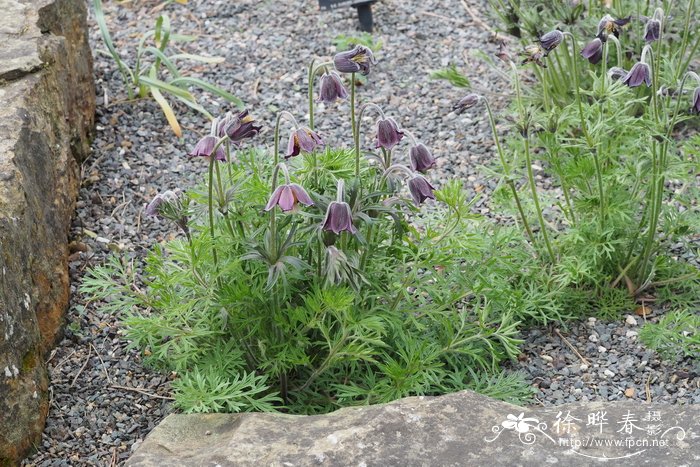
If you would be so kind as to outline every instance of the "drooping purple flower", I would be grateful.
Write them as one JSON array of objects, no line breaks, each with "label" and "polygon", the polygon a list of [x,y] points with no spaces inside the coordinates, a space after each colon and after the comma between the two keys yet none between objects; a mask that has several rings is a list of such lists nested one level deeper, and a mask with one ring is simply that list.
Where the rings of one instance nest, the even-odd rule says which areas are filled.
[{"label": "drooping purple flower", "polygon": [[699,86],[694,90],[693,97],[690,112],[694,114],[700,114],[700,86]]},{"label": "drooping purple flower", "polygon": [[400,130],[396,122],[393,118],[387,117],[389,118],[382,118],[377,121],[377,139],[376,146],[377,148],[381,147],[387,150],[391,150],[394,146],[400,142],[404,135],[404,133]]},{"label": "drooping purple flower", "polygon": [[314,204],[307,192],[298,184],[291,183],[289,184],[281,185],[276,188],[269,200],[264,210],[268,211],[272,210],[275,206],[279,206],[283,212],[294,211],[299,203],[309,206]]},{"label": "drooping purple flower", "polygon": [[435,189],[426,178],[419,174],[415,174],[408,182],[408,187],[412,197],[416,205],[419,205],[427,199],[436,199],[433,193]]},{"label": "drooping purple flower", "polygon": [[581,53],[582,57],[586,58],[590,63],[595,64],[599,63],[601,61],[603,54],[603,41],[599,38],[595,38],[585,46],[582,48]]},{"label": "drooping purple flower", "polygon": [[157,194],[151,201],[147,206],[144,211],[145,215],[149,216],[156,217],[162,214],[163,209],[167,207],[168,204],[175,203],[178,201],[178,197],[176,193],[170,190],[165,191],[165,192]]},{"label": "drooping purple flower", "polygon": [[224,134],[229,137],[230,141],[236,144],[240,144],[243,139],[255,137],[262,127],[254,124],[255,120],[249,114],[247,110],[245,110],[236,115],[229,112],[219,126],[219,132],[222,136]]},{"label": "drooping purple flower", "polygon": [[361,74],[367,76],[370,72],[371,66],[376,64],[376,61],[372,52],[369,48],[361,45],[357,45],[353,49],[336,54],[333,59],[336,70],[342,73],[351,73],[360,72]]},{"label": "drooping purple flower", "polygon": [[547,53],[550,52],[558,46],[564,39],[564,35],[562,31],[555,29],[545,34],[538,39],[542,47]]},{"label": "drooping purple flower", "polygon": [[546,65],[543,60],[546,56],[547,52],[544,48],[539,45],[535,44],[531,44],[526,46],[524,51],[520,54],[524,57],[522,63],[523,65],[529,62],[535,63],[541,67],[546,68]]},{"label": "drooping purple flower", "polygon": [[657,8],[653,14],[652,18],[648,19],[645,25],[644,36],[645,40],[647,43],[659,40],[661,33],[663,27],[664,15],[663,9]]},{"label": "drooping purple flower", "polygon": [[336,234],[340,234],[340,232],[345,231],[355,234],[357,231],[352,222],[352,214],[350,206],[346,203],[341,201],[334,201],[329,204],[322,226],[322,229],[326,231],[331,231]]},{"label": "drooping purple flower", "polygon": [[291,133],[288,144],[287,151],[285,155],[287,159],[298,155],[302,151],[310,154],[317,147],[323,147],[324,143],[317,133],[308,128],[298,128]]},{"label": "drooping purple flower", "polygon": [[460,114],[478,104],[480,97],[479,95],[472,93],[459,100],[452,108],[455,113]]},{"label": "drooping purple flower", "polygon": [[414,171],[425,173],[429,169],[434,167],[436,163],[434,158],[426,146],[420,143],[410,148],[409,154],[411,166]]},{"label": "drooping purple flower", "polygon": [[652,42],[658,40],[660,36],[661,24],[658,20],[651,19],[645,24],[644,38],[646,42]]},{"label": "drooping purple flower", "polygon": [[628,18],[616,19],[607,14],[599,21],[598,28],[597,37],[601,39],[602,41],[606,41],[608,36],[612,33],[615,37],[619,37],[620,32],[623,26],[627,25],[631,20],[631,16],[626,17]]},{"label": "drooping purple flower", "polygon": [[618,80],[623,79],[627,76],[628,72],[622,68],[620,67],[611,67],[609,71],[608,72],[608,76],[613,80]]},{"label": "drooping purple flower", "polygon": [[222,161],[226,160],[225,152],[222,144],[217,147],[218,137],[211,135],[207,135],[199,140],[192,151],[188,155],[192,157],[210,157],[214,151],[215,146],[216,147],[215,160]]},{"label": "drooping purple flower", "polygon": [[339,75],[334,71],[330,71],[329,73],[325,73],[320,77],[319,94],[319,101],[326,103],[334,103],[338,100],[347,98],[348,94],[343,84]]},{"label": "drooping purple flower", "polygon": [[637,87],[644,83],[648,88],[652,83],[651,70],[650,66],[642,61],[636,63],[622,80],[622,82],[630,87]]}]

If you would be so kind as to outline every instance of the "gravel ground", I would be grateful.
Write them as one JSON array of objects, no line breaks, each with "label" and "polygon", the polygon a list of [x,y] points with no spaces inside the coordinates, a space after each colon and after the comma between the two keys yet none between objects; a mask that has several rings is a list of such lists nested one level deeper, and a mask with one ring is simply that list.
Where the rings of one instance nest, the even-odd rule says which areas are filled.
[{"label": "gravel ground", "polygon": [[[506,367],[523,371],[536,389],[535,404],[548,406],[577,401],[598,401],[635,400],[647,402],[688,404],[700,403],[700,363],[689,358],[674,362],[661,359],[656,352],[648,349],[638,341],[639,326],[643,324],[645,318],[629,314],[620,322],[602,322],[593,318],[577,323],[572,323],[567,330],[552,328],[529,329],[517,362]],[[645,319],[656,321],[653,314]]]},{"label": "gravel ground", "polygon": [[[113,60],[96,53],[95,68],[98,99],[97,132],[92,155],[83,165],[83,181],[72,231],[70,271],[73,279],[73,298],[64,339],[49,358],[51,405],[43,440],[25,466],[118,465],[124,462],[135,446],[170,411],[169,384],[171,377],[143,368],[138,351],[128,349],[121,335],[119,317],[107,314],[75,290],[88,267],[100,263],[111,251],[120,251],[135,259],[135,268],[152,244],[169,239],[175,233],[168,224],[142,216],[143,207],[158,191],[194,185],[207,168],[201,160],[189,161],[185,154],[208,127],[203,117],[176,106],[185,137],[181,140],[173,136],[156,104],[150,100],[128,103]],[[492,96],[496,107],[503,80],[477,58],[477,52],[496,53],[490,34],[472,20],[457,0],[383,0],[374,7],[376,36],[384,42],[377,67],[359,93],[360,101],[371,99],[432,149],[438,160],[435,180],[460,176],[471,190],[488,192],[494,185],[478,168],[491,162],[493,145],[485,114],[455,115],[449,109],[464,93],[443,82],[429,80],[427,71],[455,63],[470,76],[477,92]],[[176,33],[198,35],[197,41],[183,45],[186,52],[226,56],[226,64],[182,67],[237,94],[265,128],[256,143],[271,144],[275,112],[287,109],[303,120],[306,113],[305,89],[306,67],[311,58],[326,60],[334,55],[333,38],[340,34],[354,34],[357,25],[354,10],[347,8],[318,13],[316,0],[259,1],[241,0],[234,2],[191,0],[185,5],[165,5]],[[544,329],[531,332],[523,349],[523,361],[515,365],[530,373],[541,390],[540,400],[552,404],[569,400],[621,398],[628,387],[635,387],[635,398],[646,399],[644,385],[651,374],[653,399],[674,402],[700,402],[697,375],[664,366],[653,353],[643,349],[631,333],[637,328],[625,323],[585,323],[571,327],[566,336],[590,364],[586,369],[558,336]],[[116,45],[130,64],[139,35],[151,29],[161,2],[106,3],[105,10]],[[329,143],[351,145],[344,118],[348,111],[319,108],[316,115],[317,130]],[[228,110],[207,95],[200,102],[215,113]],[[93,47],[103,48],[94,19],[90,21]],[[485,2],[471,0],[475,11],[485,11]],[[477,208],[488,215],[488,207],[482,202]]]}]

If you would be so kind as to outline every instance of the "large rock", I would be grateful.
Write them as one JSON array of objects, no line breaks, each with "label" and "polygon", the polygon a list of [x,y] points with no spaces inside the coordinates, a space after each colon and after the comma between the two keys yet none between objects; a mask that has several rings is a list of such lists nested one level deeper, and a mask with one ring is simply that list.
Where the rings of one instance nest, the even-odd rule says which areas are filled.
[{"label": "large rock", "polygon": [[3,13],[0,17],[0,181],[0,465],[13,464],[39,439],[48,409],[45,351],[56,341],[69,299],[69,280],[67,266],[67,237],[79,184],[79,162],[89,151],[89,141],[94,121],[95,95],[92,71],[92,58],[87,38],[85,0],[0,0]]},{"label": "large rock", "polygon": [[609,465],[700,465],[700,408],[692,406],[649,405],[631,402],[611,403],[576,403],[548,409],[526,409],[465,391],[440,397],[414,397],[379,406],[343,409],[323,416],[298,416],[267,414],[247,414],[169,415],[141,444],[126,464],[133,467],[206,466],[295,466],[318,465],[343,466],[538,466],[555,464],[568,466]]}]

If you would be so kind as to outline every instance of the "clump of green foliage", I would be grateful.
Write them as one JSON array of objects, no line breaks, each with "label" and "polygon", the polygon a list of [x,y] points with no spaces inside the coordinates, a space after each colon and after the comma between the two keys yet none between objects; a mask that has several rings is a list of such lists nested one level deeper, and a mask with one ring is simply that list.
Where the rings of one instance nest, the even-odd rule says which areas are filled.
[{"label": "clump of green foliage", "polygon": [[[149,94],[158,104],[176,136],[180,137],[182,133],[177,117],[171,105],[165,97],[164,93],[178,101],[210,118],[209,112],[199,104],[188,88],[197,87],[218,96],[239,107],[243,105],[241,100],[227,91],[198,78],[183,75],[176,63],[179,59],[214,64],[223,62],[224,58],[204,56],[186,53],[171,54],[168,49],[171,42],[193,41],[195,37],[171,33],[170,18],[165,14],[158,16],[153,30],[142,35],[137,47],[135,63],[131,67],[126,63],[115,46],[107,26],[101,0],[93,0],[96,20],[107,51],[100,51],[115,60],[129,99],[144,98]],[[148,45],[149,41],[153,41],[153,45]]]},{"label": "clump of green foliage", "polygon": [[[696,15],[692,15],[694,0],[675,2],[670,12],[668,2],[637,2],[613,1],[610,9],[597,2],[494,1],[494,11],[504,19],[503,28],[522,38],[524,49],[517,58],[502,47],[499,57],[506,64],[500,74],[509,76],[514,90],[514,99],[508,111],[506,136],[502,138],[496,130],[496,119],[485,99],[472,93],[455,107],[463,112],[485,100],[496,141],[501,184],[493,200],[511,213],[527,240],[524,244],[535,251],[538,266],[548,271],[551,283],[568,290],[568,301],[556,303],[612,319],[632,310],[636,300],[656,296],[658,306],[697,308],[699,269],[676,258],[672,248],[680,242],[693,251],[692,239],[700,226],[697,201],[698,139],[692,128],[698,122],[700,78],[692,69],[700,44]],[[552,184],[545,189],[536,181],[535,168],[547,175]],[[658,335],[666,342],[680,342],[671,333]],[[651,34],[649,23],[659,20],[658,34]],[[535,77],[534,85],[525,86],[523,76]],[[688,313],[672,314],[673,320]]]},{"label": "clump of green foliage", "polygon": [[686,357],[697,361],[700,357],[700,315],[694,310],[675,310],[666,314],[656,323],[650,323],[642,326],[639,336],[641,341],[649,347],[657,351],[666,358],[673,360]]},{"label": "clump of green foliage", "polygon": [[430,77],[433,79],[445,80],[454,86],[464,88],[469,88],[471,84],[467,76],[466,76],[461,72],[457,69],[456,65],[452,64],[447,67],[442,69],[436,70],[430,73]]},{"label": "clump of green foliage", "polygon": [[[174,222],[184,236],[154,247],[141,271],[124,257],[114,257],[85,278],[80,289],[111,311],[121,314],[131,345],[143,350],[150,365],[179,374],[173,386],[178,407],[187,412],[278,410],[304,414],[322,413],[341,407],[385,402],[410,395],[436,395],[469,388],[513,402],[524,402],[532,391],[518,374],[502,375],[500,365],[518,355],[519,327],[524,320],[546,321],[560,318],[563,289],[540,274],[527,250],[508,251],[509,244],[519,241],[519,232],[494,227],[471,213],[472,203],[458,180],[445,181],[437,190],[419,172],[431,168],[431,157],[407,129],[400,129],[374,104],[357,105],[356,89],[350,89],[352,131],[348,131],[349,150],[340,143],[322,145],[313,127],[315,93],[309,92],[310,125],[302,128],[288,111],[278,114],[273,151],[245,150],[239,144],[258,131],[248,113],[213,121],[211,135],[202,140],[192,154],[206,157],[210,166],[206,184],[183,193],[165,192],[150,204],[146,211]],[[376,111],[384,131],[377,134],[377,149],[362,147],[362,113]],[[371,67],[371,53],[358,47],[335,60],[344,69],[358,63]],[[341,81],[324,72],[321,96],[342,97]],[[286,119],[293,125],[284,163],[279,159],[279,132]],[[408,160],[398,150],[407,140],[409,152],[423,151],[420,161]],[[316,75],[331,64],[312,64],[309,71],[311,92]],[[422,205],[429,199],[436,201],[430,210]]]}]

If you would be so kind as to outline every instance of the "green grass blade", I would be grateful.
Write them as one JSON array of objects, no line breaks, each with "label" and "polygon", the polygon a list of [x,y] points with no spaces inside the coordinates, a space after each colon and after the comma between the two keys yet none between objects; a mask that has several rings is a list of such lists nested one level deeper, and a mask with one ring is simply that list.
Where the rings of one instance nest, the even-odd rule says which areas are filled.
[{"label": "green grass blade", "polygon": [[237,106],[238,108],[243,109],[244,105],[240,99],[232,94],[216,86],[197,78],[187,77],[183,77],[171,80],[170,84],[176,85],[181,83],[184,84],[194,85],[223,98]]}]

